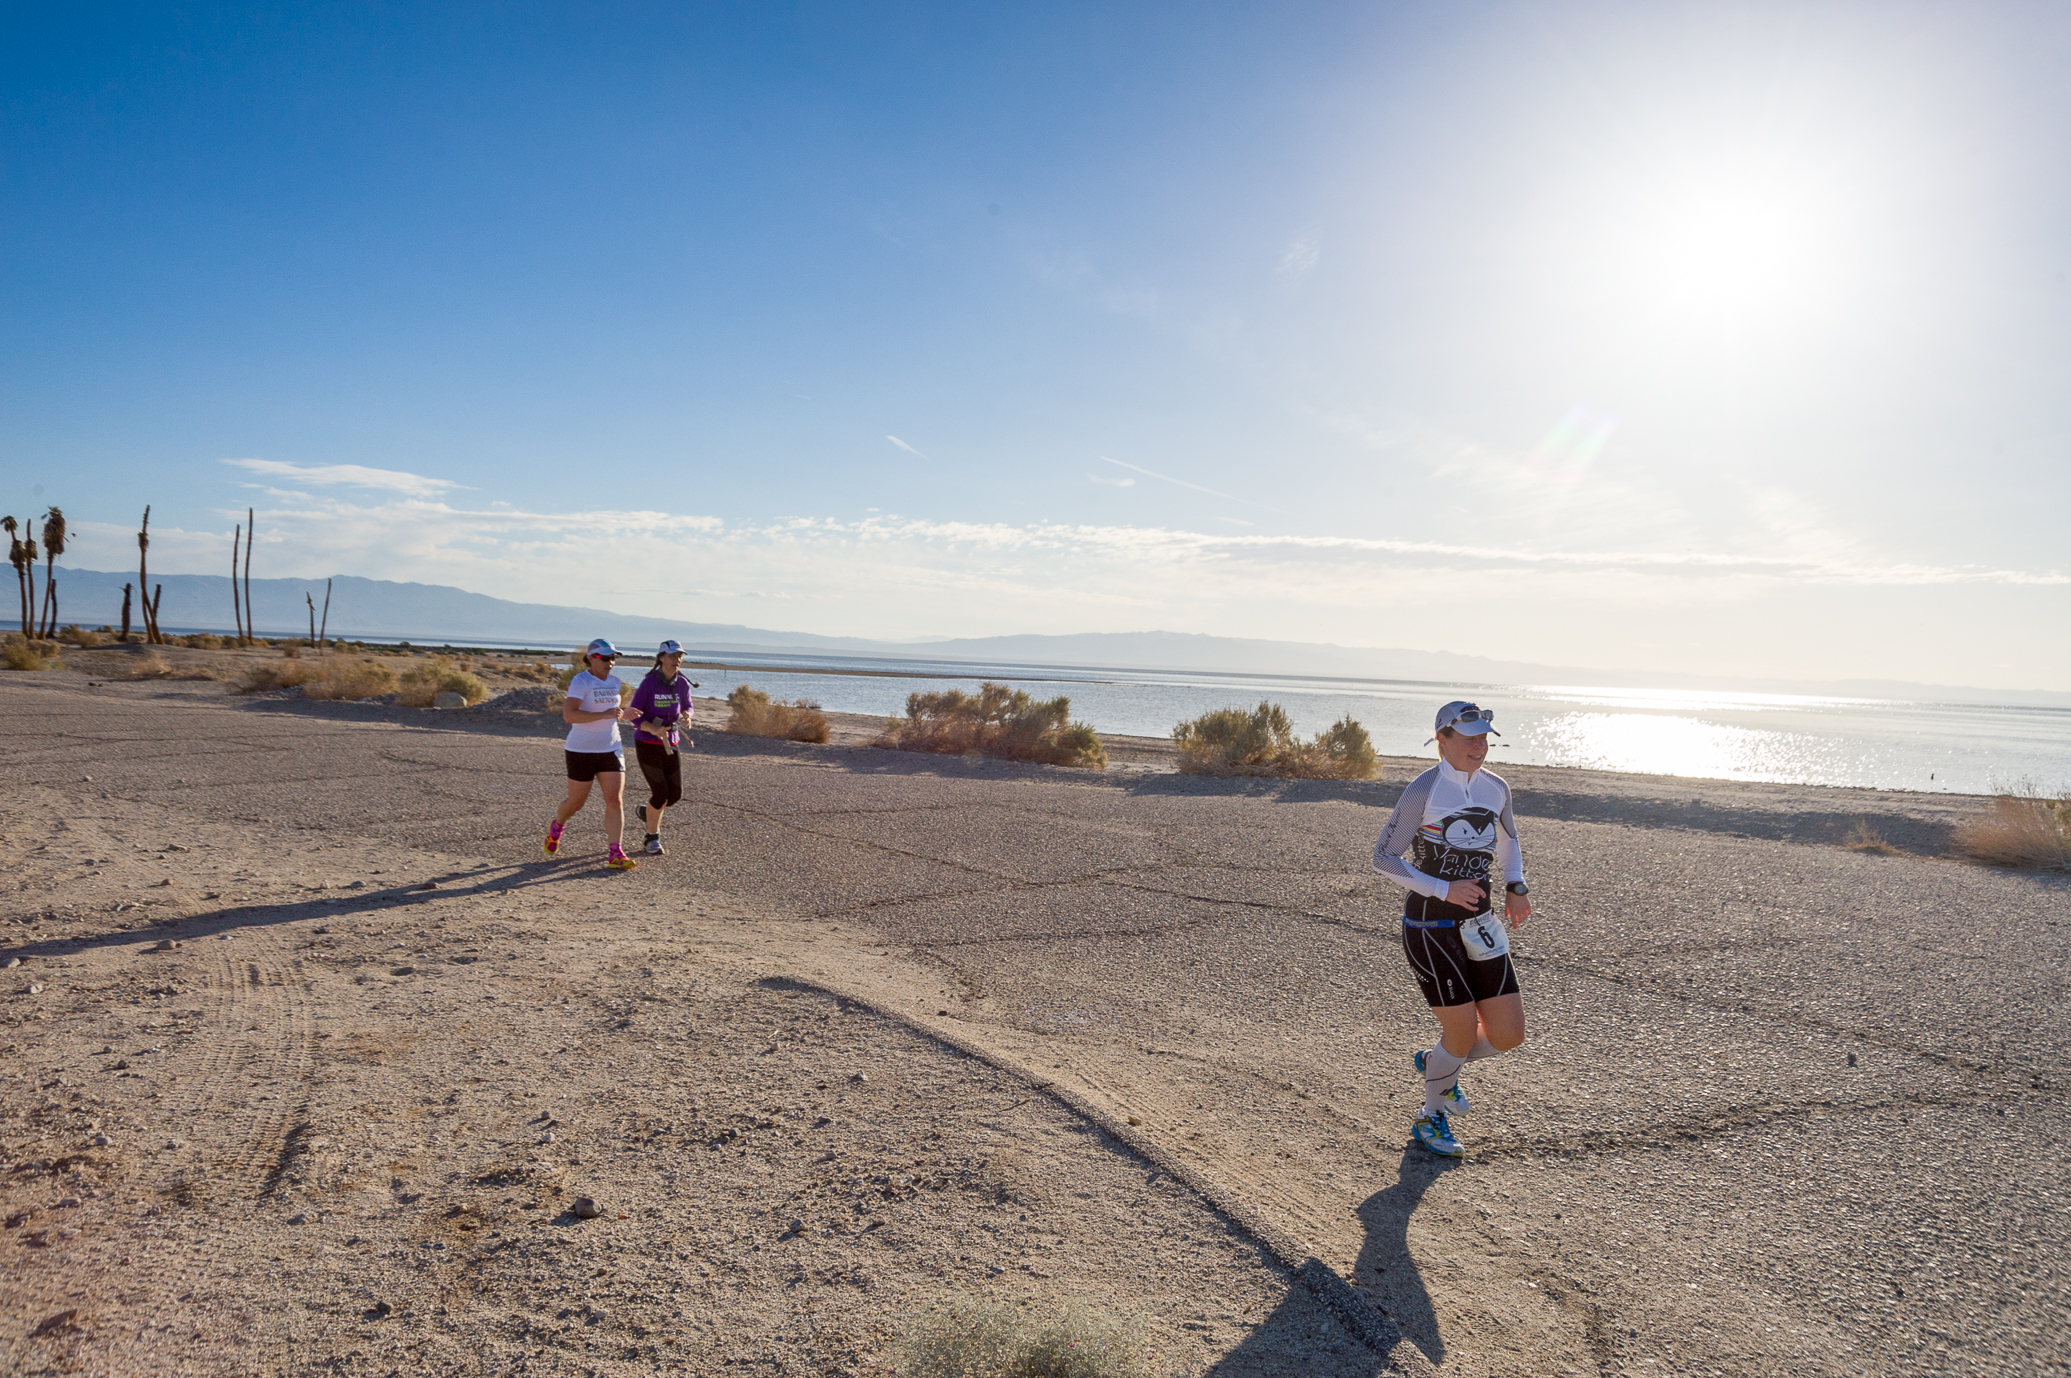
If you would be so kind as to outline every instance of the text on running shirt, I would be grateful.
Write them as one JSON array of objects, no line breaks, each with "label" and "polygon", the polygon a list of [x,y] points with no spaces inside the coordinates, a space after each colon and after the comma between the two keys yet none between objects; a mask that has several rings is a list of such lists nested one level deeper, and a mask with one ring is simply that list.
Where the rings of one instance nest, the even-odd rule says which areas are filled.
[{"label": "text on running shirt", "polygon": [[[608,712],[616,713],[620,706],[622,681],[614,674],[601,679],[584,670],[577,673],[570,681],[566,693],[580,711],[597,713]],[[570,725],[565,744],[566,751],[582,753],[618,753],[622,746],[617,722],[614,718]]]},{"label": "text on running shirt", "polygon": [[[658,671],[649,671],[636,690],[630,705],[639,713],[638,721],[652,718],[670,724],[666,732],[669,745],[679,741],[677,729],[694,715],[692,687],[686,676],[680,673],[671,681],[663,681]],[[637,726],[634,740],[663,745],[663,737]]]},{"label": "text on running shirt", "polygon": [[[1484,768],[1468,774],[1441,762],[1418,777],[1405,789],[1374,848],[1373,870],[1408,892],[1404,919],[1413,922],[1452,922],[1488,911],[1500,882],[1494,879],[1499,865],[1504,882],[1524,882],[1521,848],[1513,815],[1511,789],[1504,780]],[[1474,881],[1484,885],[1484,899],[1472,909],[1452,904],[1445,898],[1453,881]]]}]

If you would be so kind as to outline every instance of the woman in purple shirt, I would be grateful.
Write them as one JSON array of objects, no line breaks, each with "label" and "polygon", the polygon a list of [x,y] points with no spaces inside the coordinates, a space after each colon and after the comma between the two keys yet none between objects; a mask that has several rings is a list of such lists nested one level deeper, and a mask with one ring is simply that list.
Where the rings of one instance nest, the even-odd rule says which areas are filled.
[{"label": "woman in purple shirt", "polygon": [[657,649],[656,662],[635,691],[630,706],[636,724],[635,743],[636,759],[651,789],[650,800],[637,811],[646,828],[644,851],[651,856],[664,853],[660,833],[664,812],[682,798],[680,747],[688,744],[683,735],[693,715],[692,682],[679,672],[684,650],[676,640],[666,640]]}]

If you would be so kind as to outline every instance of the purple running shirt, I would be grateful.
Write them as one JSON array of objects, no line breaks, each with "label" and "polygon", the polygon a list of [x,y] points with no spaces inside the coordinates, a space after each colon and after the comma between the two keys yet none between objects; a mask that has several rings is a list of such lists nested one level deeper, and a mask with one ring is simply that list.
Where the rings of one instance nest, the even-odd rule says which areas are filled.
[{"label": "purple running shirt", "polygon": [[679,672],[672,682],[664,682],[657,671],[651,670],[642,680],[630,702],[641,720],[652,718],[670,724],[666,740],[649,732],[644,726],[636,729],[635,741],[657,745],[677,745],[680,741],[680,727],[687,725],[694,714],[692,688],[686,676]]}]

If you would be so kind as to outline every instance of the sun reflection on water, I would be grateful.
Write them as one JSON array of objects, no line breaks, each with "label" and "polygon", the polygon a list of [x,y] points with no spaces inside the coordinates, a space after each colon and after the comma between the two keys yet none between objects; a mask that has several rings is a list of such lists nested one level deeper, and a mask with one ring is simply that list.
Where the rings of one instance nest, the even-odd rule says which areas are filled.
[{"label": "sun reflection on water", "polygon": [[1836,743],[1810,734],[1748,727],[1679,715],[1629,712],[1572,712],[1549,717],[1529,728],[1532,754],[1549,765],[1714,778],[1735,777],[1791,781],[1826,778],[1838,764]]}]

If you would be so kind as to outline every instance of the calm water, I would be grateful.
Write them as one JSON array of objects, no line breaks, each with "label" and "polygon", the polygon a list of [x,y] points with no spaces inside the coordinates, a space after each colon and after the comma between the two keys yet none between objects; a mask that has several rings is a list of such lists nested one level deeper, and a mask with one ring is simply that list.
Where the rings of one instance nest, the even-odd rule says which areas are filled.
[{"label": "calm water", "polygon": [[[1981,793],[2025,779],[2053,789],[2071,785],[2071,709],[1571,686],[1460,684],[1081,669],[1035,666],[762,655],[737,661],[766,665],[800,665],[799,671],[701,670],[702,693],[722,695],[744,681],[779,698],[810,697],[831,711],[892,715],[901,711],[909,691],[976,686],[982,678],[1000,679],[1040,697],[1069,695],[1074,716],[1105,732],[1165,737],[1176,723],[1215,708],[1278,701],[1306,735],[1348,714],[1362,723],[1383,755],[1429,756],[1430,718],[1438,705],[1458,697],[1494,709],[1500,734],[1490,761],[1731,779]],[[807,666],[894,672],[872,676],[812,674]]]}]

